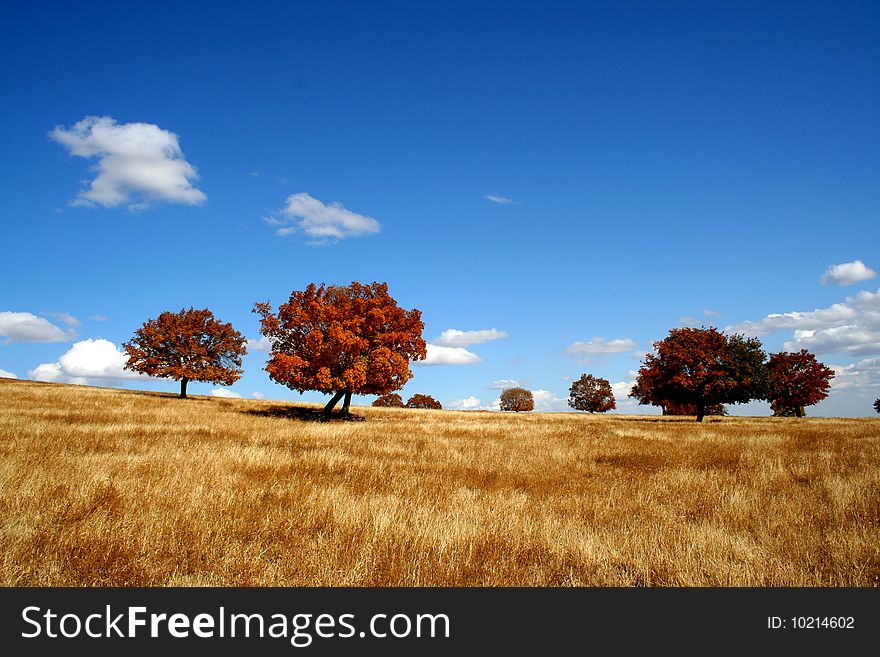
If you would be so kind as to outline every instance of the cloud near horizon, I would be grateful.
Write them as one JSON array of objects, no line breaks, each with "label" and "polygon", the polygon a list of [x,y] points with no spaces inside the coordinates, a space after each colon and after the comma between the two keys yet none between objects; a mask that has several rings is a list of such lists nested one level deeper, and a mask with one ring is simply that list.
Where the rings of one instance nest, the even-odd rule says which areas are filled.
[{"label": "cloud near horizon", "polygon": [[880,288],[875,292],[861,291],[839,303],[810,311],[795,311],[783,313],[772,313],[757,322],[748,321],[725,327],[724,332],[742,333],[754,337],[761,337],[780,330],[792,330],[792,339],[784,343],[783,348],[789,351],[807,349],[818,355],[829,353],[848,353],[854,355],[874,355],[880,353]]},{"label": "cloud near horizon", "polygon": [[55,362],[40,364],[28,372],[28,377],[33,380],[48,382],[61,382],[83,384],[90,384],[92,380],[129,380],[150,378],[137,373],[123,369],[128,356],[111,341],[100,339],[88,339],[77,342]]},{"label": "cloud near horizon", "polygon": [[589,341],[583,342],[578,341],[571,344],[566,350],[567,355],[575,357],[584,357],[601,356],[625,352],[634,350],[637,346],[635,341],[629,338],[621,338],[606,340],[600,337],[596,337]]},{"label": "cloud near horizon", "polygon": [[280,236],[301,232],[316,240],[311,243],[322,244],[331,243],[345,238],[380,233],[381,223],[374,218],[350,211],[337,202],[327,205],[304,192],[288,196],[285,207],[263,219],[267,224],[275,228],[275,233]]},{"label": "cloud near horizon", "polygon": [[56,126],[49,134],[49,138],[67,149],[70,155],[89,159],[98,158],[94,169],[98,174],[85,189],[79,192],[70,205],[116,207],[127,204],[131,211],[146,209],[153,201],[197,205],[203,204],[208,197],[192,184],[199,178],[196,169],[186,160],[180,147],[178,135],[152,124],[137,122],[119,124],[111,117],[88,116],[70,128]]}]

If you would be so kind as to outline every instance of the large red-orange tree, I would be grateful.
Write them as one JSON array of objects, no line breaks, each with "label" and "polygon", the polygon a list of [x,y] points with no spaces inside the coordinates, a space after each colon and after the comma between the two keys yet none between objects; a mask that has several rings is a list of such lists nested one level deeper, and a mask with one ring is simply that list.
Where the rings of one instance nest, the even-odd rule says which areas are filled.
[{"label": "large red-orange tree", "polygon": [[342,413],[347,415],[352,394],[385,394],[402,388],[412,376],[408,362],[426,358],[426,343],[422,337],[423,325],[420,310],[403,310],[389,294],[387,283],[362,284],[355,282],[348,286],[309,285],[304,291],[293,291],[288,302],[280,305],[276,315],[268,302],[255,303],[254,311],[261,316],[261,333],[269,339],[271,345],[266,370],[272,379],[297,391],[315,390],[332,396],[323,410],[328,415],[343,397]]},{"label": "large red-orange tree", "polygon": [[502,391],[500,395],[500,411],[512,411],[516,412],[531,411],[534,409],[534,400],[532,392],[526,389],[519,387],[514,387]]},{"label": "large red-orange tree", "polygon": [[576,410],[593,412],[604,412],[617,408],[611,385],[608,380],[584,373],[578,380],[571,384],[568,405]]},{"label": "large red-orange tree", "polygon": [[130,342],[122,344],[129,358],[124,368],[154,377],[180,380],[180,397],[185,399],[188,381],[198,381],[230,385],[239,379],[242,373],[242,356],[246,354],[246,339],[229,324],[218,321],[209,309],[189,309],[175,313],[166,311],[154,319],[149,319],[135,333]]},{"label": "large red-orange tree", "polygon": [[766,395],[768,378],[765,362],[766,357],[759,340],[738,335],[727,336],[714,328],[673,328],[665,339],[654,343],[655,352],[646,356],[630,395],[638,399],[640,404],[664,406],[671,404],[693,404],[697,421],[701,422],[709,406],[717,404],[746,403],[753,399],[762,399]]},{"label": "large red-orange tree", "polygon": [[804,407],[815,404],[827,397],[830,386],[830,379],[834,377],[834,371],[816,360],[815,356],[809,351],[803,349],[798,352],[782,352],[771,354],[767,366],[770,376],[768,393],[766,398],[770,403],[775,415],[791,415],[801,418],[804,414]]}]

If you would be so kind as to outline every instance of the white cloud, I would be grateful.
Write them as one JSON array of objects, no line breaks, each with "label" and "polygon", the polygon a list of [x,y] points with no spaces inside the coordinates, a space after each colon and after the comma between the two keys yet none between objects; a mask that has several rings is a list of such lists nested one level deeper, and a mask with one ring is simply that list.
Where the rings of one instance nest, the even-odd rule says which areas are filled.
[{"label": "white cloud", "polygon": [[449,409],[465,410],[472,410],[481,408],[482,404],[481,400],[472,395],[466,398],[455,400],[446,405]]},{"label": "white cloud", "polygon": [[265,394],[261,392],[256,391],[251,393],[251,398],[257,400],[262,400],[266,399],[266,398]]},{"label": "white cloud", "polygon": [[376,219],[350,211],[337,202],[327,205],[304,192],[288,196],[286,207],[263,219],[274,228],[277,235],[286,235],[300,231],[322,243],[326,243],[344,238],[379,233],[382,225]]},{"label": "white cloud", "polygon": [[258,338],[252,338],[247,340],[247,351],[269,353],[271,346],[270,340],[265,336]]},{"label": "white cloud", "polygon": [[493,389],[502,390],[515,387],[522,387],[526,384],[520,381],[511,379],[502,379],[491,382],[486,388]]},{"label": "white cloud", "polygon": [[480,362],[481,360],[479,356],[461,347],[445,347],[427,343],[426,348],[427,353],[425,359],[421,361],[415,361],[417,364],[429,366],[438,365],[465,365]]},{"label": "white cloud", "polygon": [[44,313],[47,315],[61,321],[71,328],[79,327],[81,323],[77,318],[66,311],[51,311]]},{"label": "white cloud", "polygon": [[64,330],[45,319],[26,312],[19,312],[1,311],[0,316],[0,337],[5,345],[17,342],[63,342],[71,340],[77,334],[72,330]]},{"label": "white cloud", "polygon": [[194,167],[186,161],[179,145],[178,135],[152,124],[135,122],[118,125],[111,117],[88,116],[69,129],[57,125],[49,134],[50,139],[66,147],[71,155],[86,158],[99,158],[95,168],[98,174],[90,183],[89,187],[79,192],[71,205],[116,207],[127,203],[130,210],[142,210],[152,202],[159,201],[197,205],[206,201],[206,195],[192,184],[199,178]]},{"label": "white cloud", "polygon": [[836,375],[830,382],[832,390],[875,388],[880,388],[880,357],[873,357],[847,365],[829,365]]},{"label": "white cloud", "polygon": [[43,363],[28,372],[29,378],[40,381],[55,381],[86,384],[92,379],[106,380],[110,379],[117,380],[145,378],[141,374],[123,369],[128,357],[114,343],[104,339],[87,339],[75,343],[54,363]]},{"label": "white cloud", "polygon": [[0,369],[0,378],[3,378],[18,379],[18,377],[15,373],[2,369]]},{"label": "white cloud", "polygon": [[448,329],[442,332],[438,338],[432,344],[448,347],[465,347],[505,338],[509,336],[506,332],[497,330],[494,328],[472,331],[463,331],[455,329]]},{"label": "white cloud", "polygon": [[506,205],[514,203],[513,199],[503,196],[499,194],[488,194],[483,197],[489,201],[496,204]]},{"label": "white cloud", "polygon": [[627,338],[621,338],[609,340],[598,337],[586,342],[575,342],[566,348],[566,353],[571,356],[578,356],[583,357],[607,355],[634,350],[637,346],[634,340]]},{"label": "white cloud", "polygon": [[822,285],[836,285],[845,286],[872,279],[877,276],[877,272],[869,268],[860,260],[829,266],[821,278]]},{"label": "white cloud", "polygon": [[108,321],[108,317],[105,315],[93,315],[89,317],[90,320],[100,322],[104,322]]},{"label": "white cloud", "polygon": [[716,317],[720,315],[720,313],[711,309],[705,308],[700,312],[706,317],[711,318]]},{"label": "white cloud", "polygon": [[554,412],[569,410],[567,398],[559,398],[549,391],[541,389],[536,390],[532,390],[535,411]]},{"label": "white cloud", "polygon": [[635,383],[635,380],[625,380],[620,382],[611,383],[612,392],[615,399],[619,402],[629,399],[629,395]]},{"label": "white cloud", "polygon": [[209,393],[211,397],[224,398],[234,398],[238,399],[242,397],[240,394],[231,390],[223,388],[213,388]]},{"label": "white cloud", "polygon": [[793,339],[783,344],[786,350],[808,349],[816,354],[827,353],[849,353],[855,355],[867,355],[880,353],[880,288],[875,292],[863,291],[829,307],[806,312],[796,311],[785,313],[774,313],[757,322],[748,321],[725,328],[725,332],[744,333],[751,336],[760,337],[778,330],[791,330]]}]

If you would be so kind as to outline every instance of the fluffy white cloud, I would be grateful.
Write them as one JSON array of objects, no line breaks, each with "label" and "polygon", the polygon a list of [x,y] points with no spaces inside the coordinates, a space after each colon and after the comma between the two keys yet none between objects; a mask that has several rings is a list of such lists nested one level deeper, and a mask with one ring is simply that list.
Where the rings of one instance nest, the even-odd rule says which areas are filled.
[{"label": "fluffy white cloud", "polygon": [[855,355],[867,355],[880,353],[880,288],[875,292],[863,291],[829,307],[806,312],[795,311],[786,313],[774,313],[757,322],[748,321],[724,328],[727,333],[733,332],[760,337],[777,330],[793,330],[792,339],[784,344],[785,350],[798,350],[804,347],[817,354],[828,353],[849,353]]},{"label": "fluffy white cloud", "polygon": [[438,338],[432,344],[448,347],[465,347],[505,338],[509,336],[506,332],[497,330],[494,328],[472,331],[463,331],[455,329],[448,329],[442,332]]},{"label": "fluffy white cloud", "polygon": [[823,285],[838,285],[845,286],[872,279],[877,276],[877,272],[869,268],[860,260],[829,266],[820,280]]},{"label": "fluffy white cloud", "polygon": [[0,378],[3,378],[18,379],[18,377],[15,373],[2,369],[0,369]]},{"label": "fluffy white cloud", "polygon": [[247,349],[251,352],[259,352],[268,353],[271,347],[271,343],[267,337],[263,336],[259,338],[252,338],[247,340]]},{"label": "fluffy white cloud", "polygon": [[537,390],[532,390],[535,411],[552,412],[571,410],[568,405],[567,398],[559,398],[549,391],[542,389]]},{"label": "fluffy white cloud", "polygon": [[830,382],[831,388],[835,390],[874,388],[880,388],[880,357],[873,357],[846,365],[829,365],[836,375]]},{"label": "fluffy white cloud", "polygon": [[518,387],[522,387],[526,384],[517,380],[509,379],[501,379],[492,382],[486,387],[490,389],[503,390],[509,388]]},{"label": "fluffy white cloud", "polygon": [[635,383],[635,380],[625,380],[620,382],[611,383],[612,392],[615,399],[619,403],[627,400],[632,389]]},{"label": "fluffy white cloud", "polygon": [[78,193],[72,204],[77,205],[116,207],[127,203],[130,210],[141,210],[156,200],[194,205],[202,204],[208,197],[192,184],[199,178],[194,167],[186,161],[179,145],[178,135],[152,124],[135,122],[118,125],[111,117],[88,116],[68,129],[57,125],[49,134],[49,138],[67,148],[71,155],[86,158],[99,158],[95,168],[98,173],[87,188]]},{"label": "fluffy white cloud", "polygon": [[481,400],[472,395],[463,399],[455,400],[447,404],[447,407],[451,409],[464,410],[471,410],[481,408],[482,404]]},{"label": "fluffy white cloud", "polygon": [[430,366],[437,365],[465,365],[480,362],[481,360],[479,356],[461,347],[448,347],[431,344],[427,344],[426,347],[427,354],[425,360],[415,362],[418,364]]},{"label": "fluffy white cloud", "polygon": [[305,193],[297,193],[288,197],[284,208],[263,219],[276,229],[276,234],[281,236],[300,231],[322,243],[350,237],[379,233],[382,227],[376,219],[350,211],[337,202],[327,205]]},{"label": "fluffy white cloud", "polygon": [[487,200],[493,203],[504,205],[515,203],[511,198],[506,197],[499,194],[488,194],[483,197]]},{"label": "fluffy white cloud", "polygon": [[54,381],[87,384],[91,379],[108,380],[138,379],[144,377],[137,373],[123,369],[128,357],[114,343],[104,339],[87,339],[73,344],[69,350],[54,363],[43,363],[28,372],[29,378],[40,381]]},{"label": "fluffy white cloud", "polygon": [[50,311],[45,313],[46,314],[65,323],[68,327],[73,328],[79,327],[81,323],[77,318],[66,311]]},{"label": "fluffy white cloud", "polygon": [[243,397],[238,393],[233,391],[225,388],[213,388],[209,393],[211,397],[224,398],[235,398],[237,399]]},{"label": "fluffy white cloud", "polygon": [[598,337],[586,342],[575,342],[565,349],[568,356],[583,357],[600,356],[624,352],[634,350],[637,346],[634,340],[627,338],[621,338],[608,340]]},{"label": "fluffy white cloud", "polygon": [[265,394],[261,392],[256,391],[251,393],[251,398],[257,400],[262,400],[266,399],[266,398]]},{"label": "fluffy white cloud", "polygon": [[5,345],[17,342],[65,342],[76,336],[75,332],[71,329],[66,331],[53,324],[44,318],[25,312],[18,312],[2,311],[0,315],[0,337]]}]

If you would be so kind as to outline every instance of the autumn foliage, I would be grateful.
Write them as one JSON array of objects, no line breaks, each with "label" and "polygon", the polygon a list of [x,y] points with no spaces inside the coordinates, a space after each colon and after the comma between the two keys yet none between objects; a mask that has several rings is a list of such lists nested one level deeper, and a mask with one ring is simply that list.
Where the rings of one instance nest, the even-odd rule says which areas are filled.
[{"label": "autumn foliage", "polygon": [[611,385],[606,379],[600,378],[588,374],[584,374],[571,385],[568,403],[573,409],[592,413],[597,412],[604,412],[614,409],[616,405]]},{"label": "autumn foliage", "polygon": [[[698,410],[695,404],[668,402],[662,406],[662,414],[670,416],[696,416]],[[704,415],[709,416],[726,416],[728,413],[723,404],[709,404],[704,407]]]},{"label": "autumn foliage", "polygon": [[771,354],[767,366],[770,376],[770,383],[767,396],[775,415],[803,417],[804,407],[815,404],[827,397],[830,386],[830,379],[834,377],[834,372],[823,364],[818,362],[813,354],[803,348],[798,352],[783,352]]},{"label": "autumn foliage", "polygon": [[673,328],[665,339],[654,343],[655,353],[647,355],[630,395],[643,404],[666,406],[673,404],[690,404],[694,406],[697,422],[702,421],[708,407],[715,404],[746,403],[751,400],[764,398],[767,390],[768,374],[764,364],[766,356],[759,340],[738,335],[727,336],[711,326],[710,328]]},{"label": "autumn foliage", "polygon": [[348,286],[309,285],[304,291],[293,291],[288,302],[280,305],[276,315],[268,302],[256,303],[253,311],[261,316],[261,332],[272,344],[265,369],[273,380],[300,392],[315,390],[333,396],[323,410],[328,415],[344,396],[343,413],[347,413],[352,394],[385,394],[403,387],[412,376],[408,361],[425,359],[426,345],[422,337],[423,325],[420,310],[402,310],[389,294],[387,283],[362,284],[354,282]]},{"label": "autumn foliage", "polygon": [[418,409],[425,409],[442,410],[442,405],[438,401],[429,395],[415,394],[407,401],[406,406],[407,408]]},{"label": "autumn foliage", "polygon": [[215,319],[213,313],[207,309],[197,310],[192,308],[176,313],[165,311],[158,318],[149,320],[136,331],[130,342],[122,344],[129,358],[124,368],[158,378],[170,378],[181,382],[181,397],[186,399],[186,389],[188,381],[199,381],[230,385],[239,379],[242,373],[242,357],[246,352],[246,339],[228,323],[223,323]]},{"label": "autumn foliage", "polygon": [[880,398],[879,398],[874,402],[873,407],[878,414],[880,414]]},{"label": "autumn foliage", "polygon": [[400,395],[396,393],[386,393],[388,394],[382,395],[372,402],[372,407],[394,407],[401,408],[405,406]]},{"label": "autumn foliage", "polygon": [[534,408],[534,400],[531,391],[520,387],[516,387],[503,390],[500,396],[500,411],[513,411],[517,412],[524,411],[532,411]]}]

